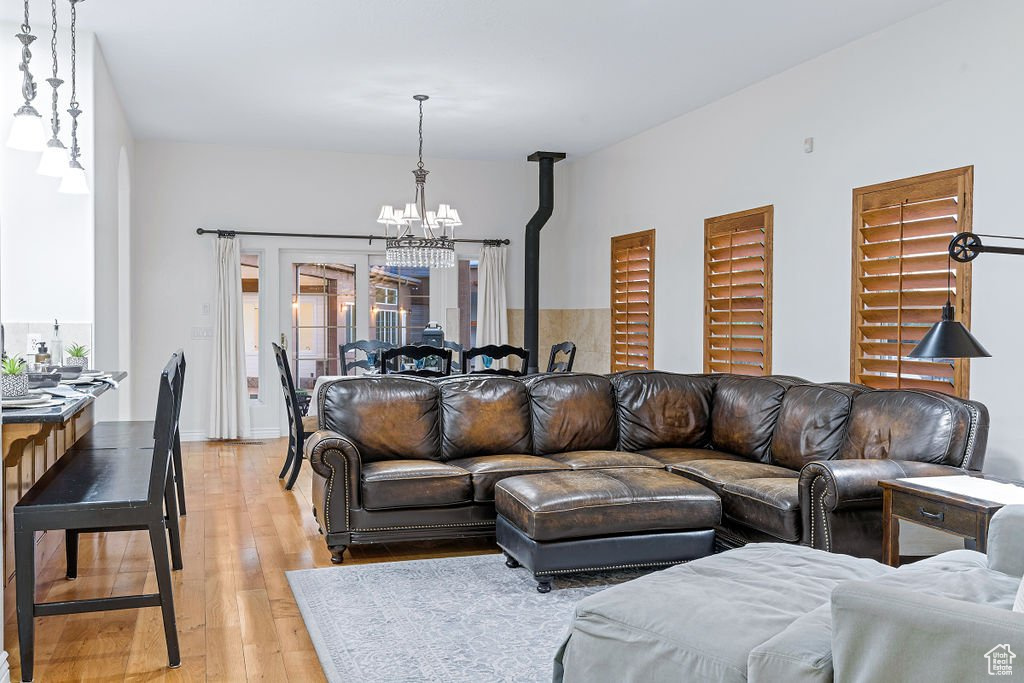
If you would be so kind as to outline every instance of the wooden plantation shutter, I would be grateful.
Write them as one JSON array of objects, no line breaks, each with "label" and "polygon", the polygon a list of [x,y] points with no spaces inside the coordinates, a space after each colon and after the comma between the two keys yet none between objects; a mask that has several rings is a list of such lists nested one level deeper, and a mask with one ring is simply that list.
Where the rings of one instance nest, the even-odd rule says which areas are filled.
[{"label": "wooden plantation shutter", "polygon": [[969,395],[969,363],[967,359],[949,360],[912,359],[907,356],[933,323],[941,319],[941,308],[947,298],[947,280],[952,288],[952,300],[958,321],[970,328],[970,289],[971,265],[948,261],[948,243],[957,233],[971,230],[973,180],[973,167],[966,167],[855,189],[853,195],[853,274],[851,380],[877,388],[911,388],[930,389],[965,398]]},{"label": "wooden plantation shutter", "polygon": [[772,301],[772,254],[773,206],[766,207],[705,219],[705,284],[704,371],[752,375],[768,375],[771,371]]},{"label": "wooden plantation shutter", "polygon": [[640,368],[653,369],[654,269],[655,230],[640,232],[614,237],[611,242],[611,360],[612,372]]}]

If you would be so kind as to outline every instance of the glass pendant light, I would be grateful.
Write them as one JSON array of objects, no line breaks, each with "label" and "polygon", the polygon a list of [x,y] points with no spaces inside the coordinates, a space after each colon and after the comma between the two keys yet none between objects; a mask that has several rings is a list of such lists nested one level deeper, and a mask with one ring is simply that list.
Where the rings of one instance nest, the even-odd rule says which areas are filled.
[{"label": "glass pendant light", "polygon": [[24,0],[24,21],[19,32],[16,36],[22,44],[22,60],[19,68],[22,72],[22,95],[25,101],[15,112],[9,134],[7,145],[13,149],[38,152],[44,149],[46,141],[46,133],[41,116],[32,103],[37,93],[37,86],[31,73],[29,64],[32,56],[30,46],[36,38],[31,32],[29,20],[29,1]]},{"label": "glass pendant light", "polygon": [[52,30],[51,46],[52,66],[52,77],[47,79],[52,89],[51,136],[42,154],[37,171],[40,175],[61,178],[70,164],[67,150],[59,138],[60,122],[58,110],[58,87],[64,83],[58,76],[57,35],[57,13],[56,0],[51,0]]},{"label": "glass pendant light", "polygon": [[57,191],[68,194],[89,194],[89,187],[85,171],[79,160],[80,153],[77,136],[78,118],[82,112],[77,101],[76,54],[76,4],[83,0],[69,0],[71,7],[71,98],[68,112],[72,118],[71,136],[70,161]]}]

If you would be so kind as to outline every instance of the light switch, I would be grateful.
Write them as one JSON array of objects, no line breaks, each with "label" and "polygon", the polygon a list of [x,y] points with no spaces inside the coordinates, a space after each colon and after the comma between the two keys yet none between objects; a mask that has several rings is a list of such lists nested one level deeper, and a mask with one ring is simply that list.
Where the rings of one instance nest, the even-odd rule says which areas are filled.
[{"label": "light switch", "polygon": [[192,339],[199,340],[211,340],[213,336],[213,327],[206,327],[198,326],[192,328]]}]

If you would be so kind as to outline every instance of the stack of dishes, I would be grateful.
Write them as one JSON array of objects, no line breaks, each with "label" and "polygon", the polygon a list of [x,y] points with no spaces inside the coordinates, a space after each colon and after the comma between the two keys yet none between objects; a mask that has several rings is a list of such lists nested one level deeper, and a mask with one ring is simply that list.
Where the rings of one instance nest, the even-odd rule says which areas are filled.
[{"label": "stack of dishes", "polygon": [[50,394],[30,392],[28,395],[15,398],[4,398],[0,401],[0,405],[4,408],[28,408],[41,407],[50,405],[53,398]]}]

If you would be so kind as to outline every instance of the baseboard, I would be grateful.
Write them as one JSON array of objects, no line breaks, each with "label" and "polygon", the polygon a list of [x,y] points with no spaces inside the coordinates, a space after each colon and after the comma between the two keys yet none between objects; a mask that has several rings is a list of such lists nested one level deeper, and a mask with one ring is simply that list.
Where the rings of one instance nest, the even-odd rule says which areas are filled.
[{"label": "baseboard", "polygon": [[[246,439],[275,439],[281,436],[280,430],[276,428],[258,428],[250,430],[250,436]],[[182,441],[207,441],[209,439],[205,431],[199,430],[182,430],[180,434]]]}]

